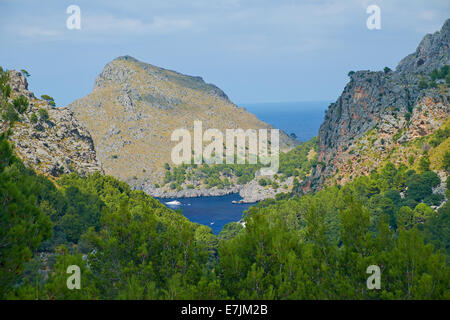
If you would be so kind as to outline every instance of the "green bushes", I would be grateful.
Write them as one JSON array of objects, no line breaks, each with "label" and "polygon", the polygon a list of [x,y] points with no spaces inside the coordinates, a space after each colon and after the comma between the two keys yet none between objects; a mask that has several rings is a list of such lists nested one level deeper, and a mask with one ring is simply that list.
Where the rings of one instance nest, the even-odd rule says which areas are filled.
[{"label": "green bushes", "polygon": [[19,161],[13,156],[9,145],[4,135],[0,135],[0,239],[1,241],[0,252],[1,261],[0,266],[0,299],[5,299],[9,292],[13,289],[14,285],[20,278],[26,267],[26,262],[31,259],[34,253],[43,240],[51,237],[52,231],[52,227],[49,216],[42,211],[39,206],[36,195],[38,188],[36,184],[36,176]]},{"label": "green bushes", "polygon": [[38,111],[40,118],[41,121],[45,121],[44,122],[49,120],[49,115],[47,110],[43,108],[40,108]]},{"label": "green bushes", "polygon": [[26,70],[25,69],[21,69],[20,71],[24,76],[28,78],[29,76],[30,78],[30,73]]},{"label": "green bushes", "polygon": [[33,112],[30,117],[31,124],[32,123],[36,123],[38,122],[38,118],[34,112]]},{"label": "green bushes", "polygon": [[439,70],[435,69],[430,73],[430,77],[432,81],[438,80],[441,79],[446,79],[448,75],[450,70],[450,66],[449,65],[445,65]]},{"label": "green bushes", "polygon": [[428,88],[428,84],[427,80],[423,77],[422,77],[419,82],[418,86],[420,90],[426,89]]},{"label": "green bushes", "polygon": [[45,94],[41,96],[42,99],[46,101],[49,105],[54,106],[52,107],[56,106],[54,99],[54,98],[48,95]]},{"label": "green bushes", "polygon": [[430,170],[430,161],[428,156],[426,155],[424,155],[420,158],[419,163],[419,169],[421,172],[425,172]]},{"label": "green bushes", "polygon": [[12,100],[13,101],[14,109],[20,114],[24,113],[27,109],[29,104],[28,100],[25,96],[21,95]]},{"label": "green bushes", "polygon": [[430,81],[428,82],[426,78],[422,77],[419,83],[419,89],[434,88],[438,87],[437,82],[437,81],[441,80],[445,80],[446,85],[450,85],[450,74],[449,69],[450,71],[450,66],[448,65],[444,65],[440,70],[436,69],[433,70],[429,75],[429,77]]},{"label": "green bushes", "polygon": [[[246,227],[219,244],[219,270],[223,280],[222,284],[230,296],[237,299],[408,299],[427,297],[431,299],[445,299],[449,296],[448,285],[449,270],[442,252],[449,253],[449,213],[447,204],[437,213],[424,203],[418,203],[412,208],[403,205],[408,199],[402,199],[401,192],[419,180],[428,187],[436,185],[438,179],[430,171],[419,174],[412,171],[406,173],[406,168],[389,164],[379,172],[356,179],[343,187],[330,187],[317,193],[296,198],[262,201],[257,206],[250,208],[245,218]],[[365,274],[367,266],[375,263],[383,266],[383,285],[381,290],[371,291],[366,289]],[[420,265],[420,272],[412,278],[404,276],[409,272],[411,264]],[[427,187],[423,194],[417,193],[417,199],[425,199],[429,191]],[[421,279],[430,279],[437,287],[425,285]],[[434,251],[424,240],[441,249],[441,253]],[[315,282],[320,280],[320,286]]]},{"label": "green bushes", "polygon": [[[379,171],[356,179],[342,187],[329,187],[316,193],[295,197],[283,195],[262,202],[246,211],[242,223],[229,223],[216,238],[210,228],[189,222],[181,213],[170,210],[141,191],[132,191],[128,184],[98,173],[83,178],[74,173],[61,177],[58,188],[47,178],[35,175],[14,158],[5,139],[0,142],[0,196],[9,201],[0,218],[0,236],[11,240],[0,251],[8,260],[0,265],[1,298],[38,299],[199,299],[413,299],[418,298],[449,299],[448,285],[449,269],[447,265],[449,249],[449,204],[444,205],[437,213],[423,202],[434,195],[429,191],[441,181],[432,170],[419,173],[389,164]],[[382,265],[383,288],[374,291],[366,290],[366,267],[373,264]],[[83,290],[68,290],[65,284],[67,265],[79,265],[83,273]],[[49,253],[49,279],[37,271],[42,267],[35,248]],[[408,276],[411,264],[417,266],[415,276]],[[5,270],[12,267],[19,267],[14,275]],[[424,241],[440,249],[440,254]],[[407,206],[408,201],[413,201],[415,206]],[[20,213],[31,219],[22,219]],[[12,224],[20,228],[8,228]]]},{"label": "green bushes", "polygon": [[286,153],[281,153],[280,158],[279,173],[287,177],[294,176],[298,176],[302,174],[309,174],[310,170],[313,168],[317,161],[317,156],[316,155],[310,158],[310,152],[317,153],[318,147],[318,141],[316,136],[309,141],[304,143],[292,150]]},{"label": "green bushes", "polygon": [[446,151],[443,158],[442,164],[442,168],[448,171],[450,171],[450,152],[448,151]]},{"label": "green bushes", "polygon": [[407,190],[405,197],[405,204],[413,208],[420,202],[432,203],[436,203],[436,197],[432,195],[432,188],[440,184],[440,180],[436,173],[432,171],[426,171],[421,174],[417,174],[411,170],[406,173],[407,177],[405,181],[406,186]]},{"label": "green bushes", "polygon": [[430,143],[433,147],[437,147],[438,146],[444,141],[448,138],[450,137],[450,126],[448,126],[444,128],[440,128],[433,133],[433,137],[430,141]]}]

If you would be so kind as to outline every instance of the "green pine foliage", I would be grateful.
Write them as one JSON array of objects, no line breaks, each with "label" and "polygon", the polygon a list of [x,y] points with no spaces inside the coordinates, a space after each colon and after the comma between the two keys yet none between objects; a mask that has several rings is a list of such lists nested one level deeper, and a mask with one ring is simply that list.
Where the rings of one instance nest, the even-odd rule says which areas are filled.
[{"label": "green pine foliage", "polygon": [[11,149],[3,134],[0,138],[0,299],[4,299],[12,289],[15,282],[19,280],[25,269],[27,261],[31,259],[41,242],[51,236],[52,231],[50,218],[40,209],[37,198],[39,187],[34,173],[24,167],[22,163],[13,156]]},{"label": "green pine foliage", "polygon": [[[264,201],[250,208],[245,219],[246,227],[238,231],[233,238],[219,242],[219,268],[225,289],[232,298],[245,299],[449,299],[450,270],[446,262],[448,258],[449,225],[448,204],[436,212],[424,203],[417,204],[414,209],[404,206],[409,196],[402,198],[399,194],[411,183],[407,177],[413,174],[430,185],[435,185],[435,176],[407,172],[390,164],[379,172],[367,177],[361,177],[343,187],[330,187],[315,194],[278,201],[272,200]],[[366,286],[366,270],[369,265],[379,265],[382,273],[381,290],[368,290]],[[417,198],[424,199],[429,190],[425,190],[425,194]]]},{"label": "green pine foliage", "polygon": [[[449,238],[450,213],[448,203],[436,210],[429,205],[440,205],[444,198],[435,199],[432,189],[440,183],[439,177],[431,170],[417,172],[389,163],[378,172],[357,178],[343,187],[334,186],[301,197],[288,195],[260,202],[245,213],[242,223],[231,223],[216,237],[208,227],[192,223],[179,212],[171,210],[143,192],[133,190],[125,183],[99,173],[81,177],[74,173],[61,177],[56,183],[43,176],[38,176],[15,158],[6,138],[0,139],[0,298],[13,299],[450,299]],[[371,264],[381,267],[381,290],[369,290],[366,285],[367,269]],[[65,272],[71,264],[81,268],[81,290],[69,290],[65,284],[69,275]]]}]

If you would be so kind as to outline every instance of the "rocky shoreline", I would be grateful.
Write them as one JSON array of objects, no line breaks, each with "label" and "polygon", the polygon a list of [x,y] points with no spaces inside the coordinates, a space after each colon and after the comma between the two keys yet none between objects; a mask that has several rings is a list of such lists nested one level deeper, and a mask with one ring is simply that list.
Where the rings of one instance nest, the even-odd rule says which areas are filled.
[{"label": "rocky shoreline", "polygon": [[147,184],[136,185],[132,187],[137,190],[141,190],[153,197],[160,198],[184,198],[205,197],[222,196],[232,194],[238,194],[243,198],[235,203],[255,203],[270,198],[274,198],[279,193],[286,193],[291,191],[290,188],[293,183],[293,177],[289,177],[286,181],[287,188],[281,186],[276,190],[272,188],[259,185],[257,177],[245,185],[237,185],[227,188],[220,189],[216,187],[211,188],[189,189],[186,188],[181,190],[166,190],[162,188],[155,188],[154,186]]},{"label": "rocky shoreline", "polygon": [[164,190],[161,188],[157,188],[147,185],[141,188],[144,192],[153,197],[162,198],[188,198],[210,196],[222,196],[230,194],[234,194],[239,193],[243,186],[239,185],[224,189],[220,189],[216,187],[211,188],[191,189],[186,189],[170,191]]}]

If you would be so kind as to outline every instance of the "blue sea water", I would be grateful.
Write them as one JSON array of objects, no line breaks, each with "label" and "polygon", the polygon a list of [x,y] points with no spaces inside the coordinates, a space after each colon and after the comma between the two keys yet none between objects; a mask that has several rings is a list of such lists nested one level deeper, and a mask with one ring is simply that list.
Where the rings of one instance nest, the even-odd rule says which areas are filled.
[{"label": "blue sea water", "polygon": [[[320,126],[324,117],[324,113],[330,102],[328,101],[320,102],[305,102],[273,103],[241,104],[246,110],[254,114],[261,120],[272,125],[276,128],[283,130],[288,134],[295,133],[298,140],[303,142],[308,140],[317,135]],[[181,198],[175,199],[157,199],[164,203],[176,200],[181,201],[181,206],[171,206],[166,204],[166,206],[174,210],[181,209],[183,215],[187,217],[190,221],[211,227],[213,233],[217,235],[227,223],[239,221],[242,217],[243,212],[249,208],[252,204],[233,204],[232,201],[241,199],[238,194],[215,197]]]},{"label": "blue sea water", "polygon": [[[210,227],[215,235],[219,234],[220,232],[227,223],[234,222],[238,222],[242,217],[243,212],[249,208],[252,204],[233,204],[232,201],[241,199],[238,194],[233,194],[224,196],[210,197],[184,198],[173,199],[157,199],[169,208],[174,210],[181,209],[183,215],[193,222],[205,225]],[[166,203],[174,200],[181,202],[180,206],[166,204]]]},{"label": "blue sea water", "polygon": [[240,106],[245,108],[249,112],[254,114],[261,120],[272,125],[276,128],[283,130],[287,134],[296,133],[297,139],[303,142],[307,141],[318,134],[318,130],[324,118],[325,111],[330,103],[330,101],[314,101],[312,102],[296,102],[274,103],[258,103],[240,104]]}]

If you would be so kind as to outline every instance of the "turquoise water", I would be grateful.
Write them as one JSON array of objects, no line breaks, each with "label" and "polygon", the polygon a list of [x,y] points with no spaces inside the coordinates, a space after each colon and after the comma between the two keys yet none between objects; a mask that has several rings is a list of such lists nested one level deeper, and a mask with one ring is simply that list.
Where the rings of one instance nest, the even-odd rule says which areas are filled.
[{"label": "turquoise water", "polygon": [[[240,104],[250,112],[254,114],[261,120],[272,125],[276,128],[283,130],[288,134],[295,133],[300,141],[306,141],[317,135],[320,126],[324,117],[324,113],[330,102],[322,101],[324,102],[306,102],[276,103]],[[224,225],[230,222],[238,222],[242,217],[243,212],[249,208],[252,204],[233,204],[232,201],[241,199],[238,194],[215,197],[183,198],[173,199],[158,199],[163,203],[175,200],[181,201],[182,206],[173,206],[165,205],[174,210],[179,208],[186,217],[193,222],[202,224],[211,227],[214,234],[219,234]]]}]

